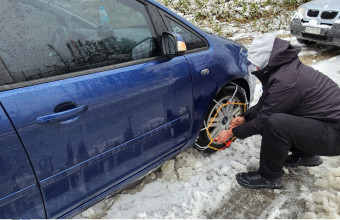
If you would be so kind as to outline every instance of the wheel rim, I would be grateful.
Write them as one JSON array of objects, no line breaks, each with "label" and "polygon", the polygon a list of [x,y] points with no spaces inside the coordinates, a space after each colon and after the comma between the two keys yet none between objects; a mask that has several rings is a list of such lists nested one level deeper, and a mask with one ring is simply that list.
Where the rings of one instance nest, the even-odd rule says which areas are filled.
[{"label": "wheel rim", "polygon": [[[242,105],[231,105],[233,104],[222,106],[228,102],[233,103],[240,103],[240,101],[237,97],[233,97],[232,101],[230,96],[226,96],[228,97],[224,97],[218,101],[214,100],[215,104],[214,106],[209,113],[208,118],[205,122],[205,126],[206,128],[209,126],[208,130],[212,138],[215,139],[219,134],[222,130],[228,130],[229,128],[231,119],[234,117],[240,116],[242,112]],[[213,140],[212,144],[220,144],[214,141]],[[216,112],[217,114],[217,115],[215,119],[214,119]],[[219,108],[220,110],[218,113],[217,113]],[[210,122],[213,121],[212,123]]]}]

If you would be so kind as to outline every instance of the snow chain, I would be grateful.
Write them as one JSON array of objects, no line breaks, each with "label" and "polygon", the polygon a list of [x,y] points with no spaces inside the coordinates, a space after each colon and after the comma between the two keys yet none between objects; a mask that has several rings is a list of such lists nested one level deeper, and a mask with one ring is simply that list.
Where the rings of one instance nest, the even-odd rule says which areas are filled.
[{"label": "snow chain", "polygon": [[247,104],[245,103],[232,103],[228,102],[228,103],[223,104],[217,111],[214,116],[210,123],[206,129],[206,131],[210,139],[210,143],[207,146],[212,149],[217,151],[221,151],[230,146],[232,142],[236,139],[236,136],[233,137],[229,140],[225,142],[224,141],[225,145],[223,148],[219,149],[212,147],[211,145],[213,141],[213,139],[209,131],[209,129],[213,121],[214,121],[222,107],[229,105],[242,105],[244,106],[244,110],[245,112],[247,108]]},{"label": "snow chain", "polygon": [[220,149],[211,146],[213,139],[209,131],[209,129],[213,122],[217,116],[222,107],[229,105],[243,105],[244,107],[244,112],[246,111],[249,103],[248,102],[246,94],[243,88],[242,88],[236,84],[232,83],[229,83],[236,86],[235,91],[231,99],[229,100],[233,100],[234,97],[238,90],[239,89],[242,91],[246,100],[246,102],[244,103],[234,103],[228,102],[220,106],[213,118],[207,127],[205,127],[205,129],[210,139],[210,143],[206,146],[205,147],[199,146],[196,142],[196,145],[199,149],[204,150],[208,148],[210,148],[217,151],[221,151],[230,146],[232,142],[236,139],[236,136],[234,136],[229,140],[225,142],[225,146]]}]

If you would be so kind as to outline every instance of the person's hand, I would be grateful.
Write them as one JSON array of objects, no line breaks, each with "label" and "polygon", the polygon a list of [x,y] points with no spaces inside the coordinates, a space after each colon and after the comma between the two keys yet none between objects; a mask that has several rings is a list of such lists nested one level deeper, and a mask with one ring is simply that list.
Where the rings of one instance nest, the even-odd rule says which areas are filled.
[{"label": "person's hand", "polygon": [[245,123],[245,119],[244,116],[240,116],[242,117],[238,117],[234,118],[231,120],[229,129],[232,129],[241,125]]},{"label": "person's hand", "polygon": [[233,132],[230,130],[225,130],[221,131],[217,138],[214,139],[214,141],[217,141],[219,143],[223,143],[230,139],[233,135]]}]

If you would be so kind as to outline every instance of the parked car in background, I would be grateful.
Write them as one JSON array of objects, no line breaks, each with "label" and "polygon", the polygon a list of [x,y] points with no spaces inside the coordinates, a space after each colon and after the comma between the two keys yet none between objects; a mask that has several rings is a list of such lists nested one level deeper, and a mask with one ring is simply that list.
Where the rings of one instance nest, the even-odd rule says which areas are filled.
[{"label": "parked car in background", "polygon": [[[243,107],[228,105],[220,111],[215,110],[226,102],[247,102],[253,99],[254,81],[247,71],[247,50],[240,45],[227,39],[202,31],[155,1],[147,0],[2,0],[0,10],[0,168],[0,218],[69,218],[110,194],[117,192],[180,152],[198,143],[200,149],[207,150],[206,143],[216,136],[221,129],[228,127],[230,118],[242,113]],[[206,136],[206,126],[217,112],[218,117],[208,129],[212,136]],[[213,142],[213,146],[222,147]]]},{"label": "parked car in background", "polygon": [[316,42],[326,44],[330,44],[340,46],[340,2],[337,0],[315,0],[304,4],[299,7],[297,12],[294,16],[290,24],[290,31],[292,35],[296,36],[299,42],[307,44],[312,42]]}]

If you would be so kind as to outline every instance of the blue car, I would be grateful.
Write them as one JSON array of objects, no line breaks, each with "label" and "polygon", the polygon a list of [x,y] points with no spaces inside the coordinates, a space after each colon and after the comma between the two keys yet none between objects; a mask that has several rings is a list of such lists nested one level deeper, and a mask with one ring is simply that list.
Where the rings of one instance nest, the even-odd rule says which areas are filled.
[{"label": "blue car", "polygon": [[[213,152],[225,146],[212,141],[220,131],[229,127],[230,118],[241,114],[253,97],[254,79],[247,71],[248,65],[246,49],[233,41],[202,31],[163,6],[152,0],[2,0],[0,10],[0,187],[0,218],[69,218],[111,194],[116,193],[182,151],[194,146],[206,152]],[[228,102],[241,104],[227,105]]]}]

